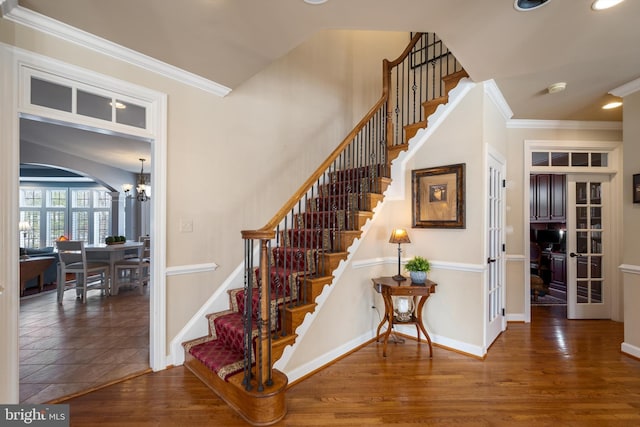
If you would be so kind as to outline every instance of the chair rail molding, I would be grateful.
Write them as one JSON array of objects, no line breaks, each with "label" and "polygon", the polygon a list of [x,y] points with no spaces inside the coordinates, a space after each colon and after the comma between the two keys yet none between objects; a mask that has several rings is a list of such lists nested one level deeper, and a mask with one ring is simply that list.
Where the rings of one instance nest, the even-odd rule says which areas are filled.
[{"label": "chair rail molding", "polygon": [[165,271],[166,276],[173,276],[205,272],[211,272],[216,270],[219,266],[214,262],[209,263],[195,264],[177,266],[167,267]]},{"label": "chair rail molding", "polygon": [[635,274],[640,275],[640,266],[637,265],[623,264],[618,267],[621,272],[628,274]]},{"label": "chair rail molding", "polygon": [[[487,268],[485,264],[462,263],[445,261],[429,260],[432,269],[448,270],[455,271],[473,272],[480,273],[484,272]],[[397,265],[397,257],[385,257],[372,258],[363,260],[353,261],[351,264],[353,269],[367,268],[375,266],[388,264],[393,265]],[[406,258],[401,260],[402,264],[406,264],[407,260]]]}]

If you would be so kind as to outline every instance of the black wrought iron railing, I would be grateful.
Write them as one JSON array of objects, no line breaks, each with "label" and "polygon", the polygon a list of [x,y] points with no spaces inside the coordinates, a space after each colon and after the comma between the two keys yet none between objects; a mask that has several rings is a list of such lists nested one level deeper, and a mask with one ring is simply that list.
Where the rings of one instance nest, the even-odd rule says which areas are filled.
[{"label": "black wrought iron railing", "polygon": [[267,224],[262,229],[241,231],[245,243],[245,302],[244,311],[245,333],[244,384],[247,389],[262,390],[271,384],[273,359],[271,352],[273,341],[292,333],[284,325],[290,324],[286,307],[311,303],[308,282],[317,277],[331,277],[333,265],[327,255],[345,253],[353,235],[363,225],[362,212],[371,212],[385,189],[385,179],[390,176],[390,150],[406,145],[405,126],[424,120],[423,103],[444,96],[445,88],[442,79],[463,69],[438,37],[430,33],[419,33],[412,36],[410,43],[402,54],[394,61],[383,60],[383,92],[381,97],[358,124]]}]

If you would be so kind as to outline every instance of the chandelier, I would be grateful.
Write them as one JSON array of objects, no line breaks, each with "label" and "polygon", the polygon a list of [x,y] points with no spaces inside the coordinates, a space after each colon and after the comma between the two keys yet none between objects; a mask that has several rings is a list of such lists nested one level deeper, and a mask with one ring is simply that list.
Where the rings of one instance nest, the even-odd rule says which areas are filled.
[{"label": "chandelier", "polygon": [[149,200],[150,187],[144,174],[144,163],[146,159],[140,157],[141,165],[141,171],[139,176],[138,183],[136,188],[137,194],[136,199],[141,202],[145,202],[145,201]]}]

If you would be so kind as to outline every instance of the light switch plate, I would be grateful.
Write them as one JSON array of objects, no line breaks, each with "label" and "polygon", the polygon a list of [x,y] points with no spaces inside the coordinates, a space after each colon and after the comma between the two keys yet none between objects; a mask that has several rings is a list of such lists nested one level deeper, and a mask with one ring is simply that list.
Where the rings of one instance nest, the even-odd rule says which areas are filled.
[{"label": "light switch plate", "polygon": [[193,232],[193,220],[182,220],[181,218],[180,223],[180,232],[185,233],[189,233]]}]

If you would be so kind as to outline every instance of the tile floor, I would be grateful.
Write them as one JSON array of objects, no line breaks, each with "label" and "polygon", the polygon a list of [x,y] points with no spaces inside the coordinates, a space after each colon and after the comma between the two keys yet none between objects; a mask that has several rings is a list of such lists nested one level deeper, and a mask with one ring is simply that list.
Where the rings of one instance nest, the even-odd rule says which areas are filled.
[{"label": "tile floor", "polygon": [[44,403],[105,384],[149,368],[149,293],[146,285],[144,295],[140,295],[139,291],[122,289],[117,296],[103,296],[99,290],[89,291],[85,305],[75,297],[75,291],[66,291],[62,305],[56,304],[56,291],[44,293],[21,299],[19,336],[20,356],[20,403]]}]

